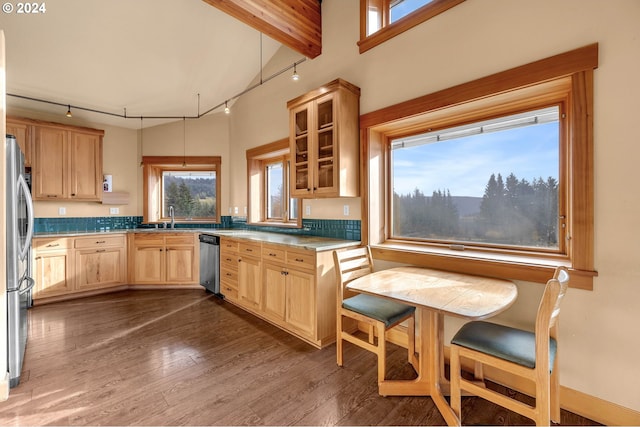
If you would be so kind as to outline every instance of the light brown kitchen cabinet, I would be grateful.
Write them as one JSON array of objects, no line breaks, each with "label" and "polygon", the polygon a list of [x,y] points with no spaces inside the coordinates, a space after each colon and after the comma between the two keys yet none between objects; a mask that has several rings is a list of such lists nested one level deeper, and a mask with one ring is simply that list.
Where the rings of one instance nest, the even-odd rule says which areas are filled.
[{"label": "light brown kitchen cabinet", "polygon": [[291,162],[290,175],[291,197],[302,198],[337,197],[355,197],[359,195],[359,103],[360,89],[352,84],[341,79],[337,79],[319,88],[287,102],[290,116],[290,148]]},{"label": "light brown kitchen cabinet", "polygon": [[263,290],[261,263],[261,245],[259,244],[240,242],[238,252],[238,295],[240,303],[253,309],[260,310],[262,307],[262,288]]},{"label": "light brown kitchen cabinet", "polygon": [[31,123],[15,118],[7,117],[6,124],[6,133],[15,136],[18,144],[25,156],[25,164],[24,166],[28,168],[32,166],[32,155],[33,145],[32,143],[33,127]]},{"label": "light brown kitchen cabinet", "polygon": [[289,332],[317,347],[323,347],[335,341],[335,320],[336,288],[332,252],[328,251],[319,252],[279,244],[263,243],[240,238],[222,237],[220,242],[221,292],[227,300]]},{"label": "light brown kitchen cabinet", "polygon": [[110,286],[121,285],[126,282],[126,235],[122,235],[98,236],[75,238],[75,268],[76,276],[75,289],[79,291],[105,288]]},{"label": "light brown kitchen cabinet", "polygon": [[74,291],[73,282],[73,239],[67,238],[33,238],[34,262],[34,277],[35,283],[32,296],[35,302],[42,298],[58,296],[68,294]]},{"label": "light brown kitchen cabinet", "polygon": [[126,239],[125,234],[112,234],[108,235],[94,235],[79,237],[61,237],[33,238],[35,282],[33,297],[35,304],[52,298],[61,299],[76,297],[82,295],[102,292],[126,284]]},{"label": "light brown kitchen cabinet", "polygon": [[32,172],[32,193],[35,200],[59,200],[100,201],[102,197],[102,143],[103,131],[73,127],[36,125],[34,129],[35,136],[33,144],[34,158]]},{"label": "light brown kitchen cabinet", "polygon": [[238,301],[238,251],[239,243],[237,240],[229,238],[220,238],[220,292],[226,299],[234,303]]},{"label": "light brown kitchen cabinet", "polygon": [[135,233],[130,235],[130,281],[134,284],[165,285],[191,285],[198,284],[199,261],[198,256],[199,248],[196,244],[196,233],[148,232],[150,233]]},{"label": "light brown kitchen cabinet", "polygon": [[[315,286],[315,278],[312,271],[305,271],[295,267],[290,263],[277,263],[273,261],[265,261],[264,268],[264,284],[265,288],[264,295],[264,309],[265,315],[274,320],[281,321],[289,328],[311,340],[315,339],[315,315],[316,311]],[[308,253],[307,258],[312,259],[312,255]]]}]

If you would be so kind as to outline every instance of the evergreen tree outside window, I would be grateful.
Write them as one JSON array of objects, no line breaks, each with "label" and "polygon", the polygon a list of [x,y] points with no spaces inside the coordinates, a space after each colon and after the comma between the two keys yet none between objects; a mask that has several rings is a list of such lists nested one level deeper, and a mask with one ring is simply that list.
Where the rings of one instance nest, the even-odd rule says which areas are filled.
[{"label": "evergreen tree outside window", "polygon": [[171,206],[173,206],[174,218],[176,222],[190,222],[219,223],[221,215],[219,203],[221,187],[221,158],[217,156],[143,156],[142,160],[143,168],[143,186],[144,190],[143,205],[143,223],[158,223],[169,222],[171,218],[169,212]]},{"label": "evergreen tree outside window", "polygon": [[175,218],[179,218],[189,220],[195,218],[215,218],[216,214],[216,202],[217,198],[216,189],[216,171],[207,172],[197,171],[163,171],[163,217],[169,217],[169,206],[173,206]]},{"label": "evergreen tree outside window", "polygon": [[391,173],[393,189],[391,237],[407,239],[468,245],[529,248],[556,252],[560,250],[559,228],[560,130],[558,105],[546,108],[397,139],[391,141]]}]

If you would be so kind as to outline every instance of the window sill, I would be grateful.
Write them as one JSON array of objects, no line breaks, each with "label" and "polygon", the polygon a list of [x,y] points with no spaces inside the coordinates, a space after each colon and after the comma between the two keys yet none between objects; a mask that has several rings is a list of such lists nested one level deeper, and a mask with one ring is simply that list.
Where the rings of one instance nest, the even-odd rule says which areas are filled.
[{"label": "window sill", "polygon": [[426,247],[402,242],[387,241],[381,244],[371,245],[373,257],[387,261],[458,272],[514,280],[519,280],[545,284],[552,276],[556,266],[564,266],[568,268],[571,276],[570,287],[587,290],[593,290],[593,277],[597,276],[597,272],[572,269],[570,260],[547,257],[489,253],[476,250],[467,250],[461,251],[445,248]]}]

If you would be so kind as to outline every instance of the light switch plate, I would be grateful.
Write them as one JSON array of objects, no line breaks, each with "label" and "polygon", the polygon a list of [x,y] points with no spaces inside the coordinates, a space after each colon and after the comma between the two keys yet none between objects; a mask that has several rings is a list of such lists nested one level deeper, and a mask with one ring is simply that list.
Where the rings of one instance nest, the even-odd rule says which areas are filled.
[{"label": "light switch plate", "polygon": [[66,215],[66,207],[59,207],[58,211],[59,215]]},{"label": "light switch plate", "polygon": [[111,207],[110,210],[110,214],[113,215],[119,214],[119,208],[117,207]]},{"label": "light switch plate", "polygon": [[349,210],[349,205],[344,205],[343,210],[344,216],[349,216],[350,208]]},{"label": "light switch plate", "polygon": [[312,206],[308,205],[306,207],[305,213],[307,216],[311,215],[311,207]]}]

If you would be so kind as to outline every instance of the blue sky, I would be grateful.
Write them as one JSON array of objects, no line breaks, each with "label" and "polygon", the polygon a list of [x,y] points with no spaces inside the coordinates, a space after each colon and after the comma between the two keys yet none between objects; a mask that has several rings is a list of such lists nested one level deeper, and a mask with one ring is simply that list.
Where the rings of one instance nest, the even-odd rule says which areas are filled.
[{"label": "blue sky", "polygon": [[391,22],[393,22],[401,17],[406,15],[416,9],[425,5],[426,4],[431,2],[433,0],[403,0],[402,2],[392,8],[391,9]]},{"label": "blue sky", "polygon": [[534,126],[522,127],[506,131],[475,135],[462,138],[408,148],[393,150],[394,168],[394,191],[400,194],[411,193],[417,188],[427,195],[438,190],[450,190],[452,196],[469,196],[482,197],[487,182],[492,173],[502,175],[504,180],[512,171],[519,180],[526,179],[530,182],[540,177],[546,180],[549,176],[558,179],[558,122],[553,122]]}]

